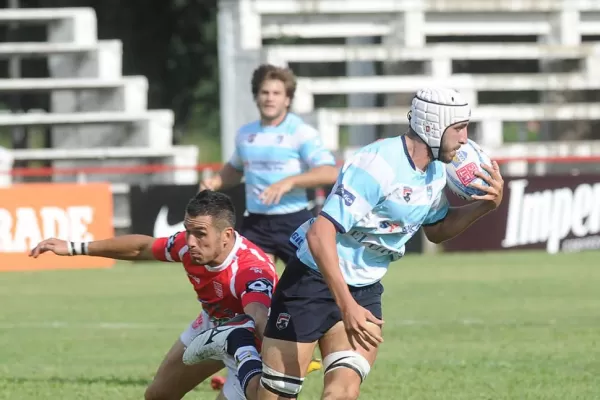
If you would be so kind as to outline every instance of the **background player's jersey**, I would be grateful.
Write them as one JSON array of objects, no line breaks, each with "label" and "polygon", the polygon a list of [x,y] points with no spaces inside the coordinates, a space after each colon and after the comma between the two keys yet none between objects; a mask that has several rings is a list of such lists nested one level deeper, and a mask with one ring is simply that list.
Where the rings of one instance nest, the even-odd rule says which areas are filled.
[{"label": "background player's jersey", "polygon": [[[361,149],[346,162],[331,193],[323,206],[321,214],[332,221],[338,231],[336,240],[341,269],[347,283],[354,286],[362,286],[374,283],[383,277],[390,262],[404,256],[405,244],[423,224],[433,224],[445,218],[449,208],[447,200],[443,192],[446,182],[446,175],[444,164],[438,161],[431,162],[425,172],[416,169],[408,153],[404,136],[400,136],[375,142]],[[292,236],[291,241],[298,247],[297,256],[302,262],[314,269],[318,269],[305,240],[306,232],[314,219],[302,225]]]},{"label": "background player's jersey", "polygon": [[245,238],[236,233],[236,241],[233,249],[225,261],[219,266],[214,267],[192,264],[184,232],[178,232],[170,237],[156,239],[151,250],[156,260],[172,262],[181,262],[197,294],[198,299],[213,322],[218,323],[244,312],[243,309],[248,303],[259,302],[270,308],[271,297],[278,278],[274,266],[263,251]]},{"label": "background player's jersey", "polygon": [[283,122],[277,126],[264,126],[258,121],[245,125],[238,131],[236,139],[236,149],[229,163],[238,170],[243,172],[245,177],[246,199],[247,209],[250,213],[267,214],[284,214],[296,212],[307,208],[308,204],[306,189],[296,188],[284,195],[278,204],[266,205],[261,202],[258,197],[267,187],[287,177],[305,172],[310,168],[323,165],[335,165],[335,160],[332,154],[324,148],[321,142],[319,133],[294,114],[288,113]]}]

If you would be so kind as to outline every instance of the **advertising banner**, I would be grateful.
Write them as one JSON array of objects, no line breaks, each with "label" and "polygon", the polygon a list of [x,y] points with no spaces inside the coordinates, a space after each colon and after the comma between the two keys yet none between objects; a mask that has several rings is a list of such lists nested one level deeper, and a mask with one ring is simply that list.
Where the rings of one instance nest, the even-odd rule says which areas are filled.
[{"label": "advertising banner", "polygon": [[104,239],[114,236],[113,219],[113,203],[110,185],[102,183],[82,184],[57,183],[55,184],[20,184],[0,189],[0,271],[95,268],[109,267],[115,264],[113,260],[94,257],[60,257],[47,252],[36,259],[28,257],[28,252],[40,241],[51,237],[78,242]]},{"label": "advertising banner", "polygon": [[[537,176],[505,178],[504,199],[500,208],[479,220],[458,237],[444,244],[445,251],[470,251],[532,249],[545,249],[548,253],[571,252],[592,249],[600,249],[600,175],[582,175],[572,176],[562,175],[560,176]],[[461,205],[465,203],[449,192],[448,197],[452,205]]]},{"label": "advertising banner", "polygon": [[[198,185],[154,185],[146,187],[132,186],[130,190],[131,233],[142,234],[155,237],[166,237],[183,230],[183,222],[186,206],[190,199],[198,193]],[[240,228],[245,208],[245,196],[243,184],[221,192],[230,196],[236,209],[236,229]]]}]

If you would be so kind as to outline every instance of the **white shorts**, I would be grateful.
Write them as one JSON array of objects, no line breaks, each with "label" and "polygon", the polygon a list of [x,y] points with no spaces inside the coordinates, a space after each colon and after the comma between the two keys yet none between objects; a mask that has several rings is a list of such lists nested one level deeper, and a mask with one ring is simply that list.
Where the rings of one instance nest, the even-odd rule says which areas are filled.
[{"label": "white shorts", "polygon": [[[227,369],[227,376],[226,381],[223,387],[223,393],[227,400],[244,400],[246,399],[237,376],[237,369],[233,357],[224,360],[224,363]],[[214,325],[205,311],[202,311],[199,315],[180,336],[180,340],[184,346],[188,346],[198,334],[207,329],[214,327]]]}]

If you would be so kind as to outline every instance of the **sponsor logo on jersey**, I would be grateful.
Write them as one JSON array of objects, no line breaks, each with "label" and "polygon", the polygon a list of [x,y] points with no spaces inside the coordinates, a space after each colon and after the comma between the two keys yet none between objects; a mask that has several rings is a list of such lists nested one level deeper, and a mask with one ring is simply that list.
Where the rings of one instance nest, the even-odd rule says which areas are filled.
[{"label": "sponsor logo on jersey", "polygon": [[349,207],[353,204],[356,198],[353,194],[346,189],[345,189],[343,184],[340,184],[336,187],[335,194],[339,196],[343,199],[345,205]]},{"label": "sponsor logo on jersey", "polygon": [[402,196],[403,198],[407,203],[410,202],[413,191],[414,190],[410,187],[406,186],[403,189]]}]

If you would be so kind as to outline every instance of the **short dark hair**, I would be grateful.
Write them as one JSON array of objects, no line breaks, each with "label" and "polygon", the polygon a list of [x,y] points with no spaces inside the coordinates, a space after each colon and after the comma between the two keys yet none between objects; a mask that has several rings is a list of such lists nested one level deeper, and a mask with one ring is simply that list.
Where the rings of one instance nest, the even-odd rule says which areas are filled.
[{"label": "short dark hair", "polygon": [[289,97],[290,101],[293,101],[297,85],[295,76],[291,69],[278,67],[270,64],[263,64],[254,70],[251,83],[253,97],[256,98],[263,83],[268,80],[278,80],[284,83],[287,97]]},{"label": "short dark hair", "polygon": [[202,190],[194,197],[189,201],[186,207],[186,214],[191,217],[204,216],[211,216],[213,219],[213,224],[222,230],[229,227],[235,227],[236,221],[235,208],[231,199],[227,194],[209,190]]}]

